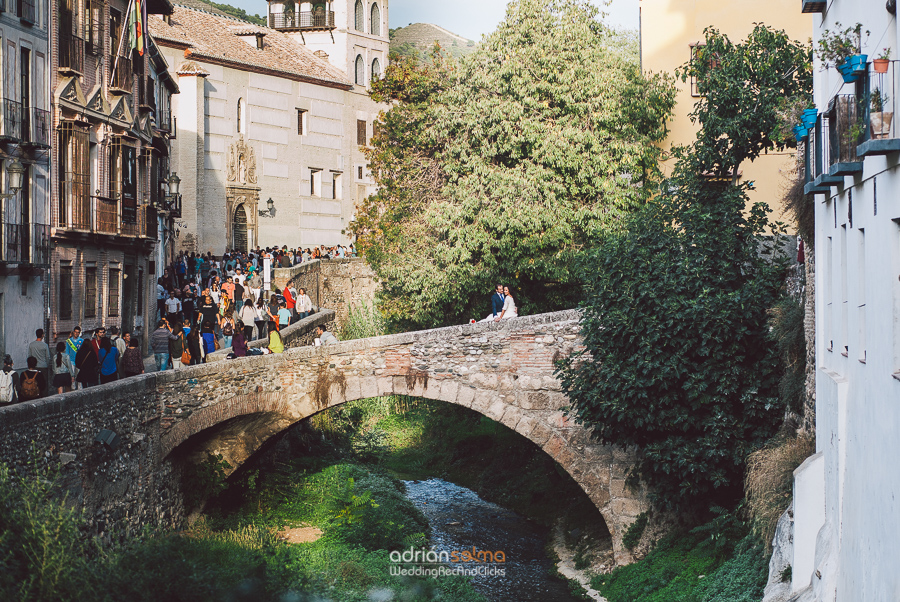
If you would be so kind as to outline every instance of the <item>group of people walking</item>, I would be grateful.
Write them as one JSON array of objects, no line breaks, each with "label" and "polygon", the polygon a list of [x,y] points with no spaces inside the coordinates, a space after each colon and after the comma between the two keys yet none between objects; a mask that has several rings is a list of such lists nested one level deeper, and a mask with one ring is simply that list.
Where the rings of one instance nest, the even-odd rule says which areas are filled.
[{"label": "group of people walking", "polygon": [[125,333],[120,337],[117,327],[106,328],[100,327],[83,339],[81,327],[75,327],[65,341],[58,341],[53,352],[44,339],[44,329],[38,329],[35,334],[36,339],[29,344],[27,358],[27,368],[19,375],[10,356],[5,355],[3,371],[0,375],[0,404],[7,404],[30,400],[56,393],[63,393],[79,387],[87,388],[144,372],[143,360],[138,340]]}]

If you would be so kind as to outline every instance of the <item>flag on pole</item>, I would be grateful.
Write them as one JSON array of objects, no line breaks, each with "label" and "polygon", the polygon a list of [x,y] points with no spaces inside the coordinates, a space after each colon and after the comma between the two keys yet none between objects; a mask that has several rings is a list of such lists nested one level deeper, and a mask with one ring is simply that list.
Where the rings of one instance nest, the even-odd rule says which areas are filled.
[{"label": "flag on pole", "polygon": [[133,0],[129,17],[128,31],[129,33],[129,51],[137,50],[139,55],[143,57],[145,42],[146,6],[145,0]]}]

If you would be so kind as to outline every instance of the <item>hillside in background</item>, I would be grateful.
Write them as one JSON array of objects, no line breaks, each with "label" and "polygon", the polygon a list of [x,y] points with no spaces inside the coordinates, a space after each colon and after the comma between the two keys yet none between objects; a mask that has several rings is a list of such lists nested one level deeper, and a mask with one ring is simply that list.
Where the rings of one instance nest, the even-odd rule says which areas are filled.
[{"label": "hillside in background", "polygon": [[403,27],[390,30],[390,48],[392,52],[405,56],[416,56],[420,58],[427,55],[436,42],[441,48],[450,53],[455,59],[473,52],[476,46],[475,42],[462,37],[434,24],[422,23],[417,23]]},{"label": "hillside in background", "polygon": [[207,11],[216,14],[233,17],[242,20],[261,26],[267,25],[265,16],[256,15],[252,15],[248,13],[243,9],[227,4],[222,4],[206,0],[177,0],[177,4]]}]

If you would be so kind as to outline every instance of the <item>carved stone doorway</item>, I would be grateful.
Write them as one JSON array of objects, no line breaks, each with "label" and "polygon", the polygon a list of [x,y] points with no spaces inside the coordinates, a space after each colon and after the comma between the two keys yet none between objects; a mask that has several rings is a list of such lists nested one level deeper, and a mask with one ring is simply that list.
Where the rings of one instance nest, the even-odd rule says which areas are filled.
[{"label": "carved stone doorway", "polygon": [[248,221],[245,206],[242,204],[237,206],[233,215],[232,224],[232,241],[231,248],[241,252],[248,252]]}]

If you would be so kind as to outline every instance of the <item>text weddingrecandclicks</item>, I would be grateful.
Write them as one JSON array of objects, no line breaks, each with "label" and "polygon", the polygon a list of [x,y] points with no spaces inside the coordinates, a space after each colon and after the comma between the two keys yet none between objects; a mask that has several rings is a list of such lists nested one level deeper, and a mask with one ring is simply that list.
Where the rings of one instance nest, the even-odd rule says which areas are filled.
[{"label": "text weddingrecandclicks", "polygon": [[437,577],[457,575],[470,577],[481,576],[506,576],[506,554],[502,551],[479,550],[474,547],[468,550],[439,551],[428,549],[415,549],[411,546],[408,550],[391,552],[389,558],[391,562],[390,575],[397,576]]}]

